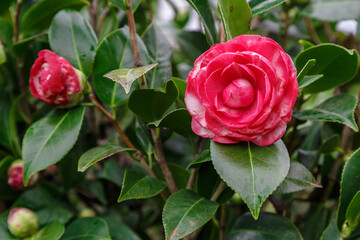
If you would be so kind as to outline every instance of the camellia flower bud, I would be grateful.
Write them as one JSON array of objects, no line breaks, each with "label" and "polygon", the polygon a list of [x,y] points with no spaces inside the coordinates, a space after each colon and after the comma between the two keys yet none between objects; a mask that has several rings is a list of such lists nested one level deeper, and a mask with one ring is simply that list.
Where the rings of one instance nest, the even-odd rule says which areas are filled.
[{"label": "camellia flower bud", "polygon": [[[24,185],[23,180],[23,161],[21,160],[17,160],[13,162],[8,171],[8,185],[10,185],[13,190],[18,191],[22,190],[26,188]],[[31,186],[35,184],[38,178],[38,174],[36,173],[30,178],[29,183],[28,185]]]},{"label": "camellia flower bud", "polygon": [[31,235],[37,232],[39,226],[38,219],[35,213],[29,209],[25,208],[17,207],[19,208],[15,208],[9,213],[8,218],[8,227],[10,231],[14,236],[23,238]]},{"label": "camellia flower bud", "polygon": [[40,99],[47,104],[52,106],[67,107],[71,107],[77,105],[82,99],[85,87],[86,79],[84,74],[71,66],[71,65],[67,60],[62,57],[58,56],[53,52],[49,50],[43,50],[38,53],[39,58],[35,62],[32,67],[30,73],[30,82],[29,80],[31,95]]},{"label": "camellia flower bud", "polygon": [[95,217],[96,215],[96,213],[90,208],[85,208],[81,210],[79,216],[79,218],[91,217]]}]

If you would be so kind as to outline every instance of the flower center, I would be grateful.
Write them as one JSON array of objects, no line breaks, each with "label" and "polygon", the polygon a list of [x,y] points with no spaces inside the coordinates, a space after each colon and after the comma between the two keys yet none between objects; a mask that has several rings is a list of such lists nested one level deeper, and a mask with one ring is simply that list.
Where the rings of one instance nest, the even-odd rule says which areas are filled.
[{"label": "flower center", "polygon": [[255,92],[253,87],[249,81],[245,79],[236,79],[224,89],[223,94],[222,92],[223,102],[228,106],[234,108],[246,107],[250,105],[254,100],[255,96]]}]

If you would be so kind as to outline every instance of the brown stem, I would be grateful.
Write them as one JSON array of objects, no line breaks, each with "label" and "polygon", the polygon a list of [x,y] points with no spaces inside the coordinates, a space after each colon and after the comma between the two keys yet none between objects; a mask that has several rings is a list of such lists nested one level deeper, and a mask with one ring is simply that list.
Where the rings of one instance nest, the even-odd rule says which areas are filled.
[{"label": "brown stem", "polygon": [[109,120],[120,135],[128,147],[135,149],[137,148],[132,144],[132,143],[127,136],[123,131],[117,121],[113,118],[111,114],[106,111],[96,99],[93,94],[90,94],[89,97],[90,99],[95,105],[106,117]]},{"label": "brown stem", "polygon": [[293,154],[294,150],[295,144],[294,144],[296,137],[297,128],[299,124],[299,120],[295,118],[294,120],[293,129],[289,139],[289,143],[288,148],[289,156],[291,156]]},{"label": "brown stem", "polygon": [[[192,168],[190,175],[186,188],[191,190],[192,189],[193,189],[197,175],[199,171],[199,168],[194,168],[193,170]],[[200,140],[198,146],[196,155],[193,157],[195,158],[199,155],[200,155],[203,150],[206,140],[205,138],[200,138]]]},{"label": "brown stem", "polygon": [[101,0],[93,0],[91,6],[89,6],[90,22],[91,25],[94,30],[96,29],[97,15],[99,5],[99,1]]},{"label": "brown stem", "polygon": [[110,10],[109,6],[108,8],[107,6],[103,11],[96,26],[96,27],[95,31],[97,35],[98,35],[98,34],[100,31],[104,21],[106,17]]},{"label": "brown stem", "polygon": [[[99,102],[98,102],[93,94],[90,94],[89,97],[90,99],[95,105],[105,116],[112,124],[117,131],[120,135],[128,147],[132,148],[138,151],[137,153],[139,158],[140,158],[140,163],[142,166],[148,173],[151,177],[156,178],[158,178],[156,176],[150,167],[146,162],[143,157],[140,151],[136,149],[136,148],[132,143],[125,133],[121,128],[117,121],[113,118],[111,114],[104,109]],[[164,200],[168,198],[165,192],[160,193]]]},{"label": "brown stem", "polygon": [[14,17],[14,22],[13,37],[13,41],[14,43],[18,42],[19,38],[19,28],[20,26],[19,21],[20,13],[22,5],[22,0],[18,0],[17,3],[15,12]]},{"label": "brown stem", "polygon": [[336,38],[331,29],[331,27],[329,23],[325,21],[324,20],[323,25],[325,33],[327,36],[329,40],[329,42],[334,43],[336,39]]},{"label": "brown stem", "polygon": [[164,154],[161,140],[157,138],[155,129],[150,129],[151,135],[153,140],[158,161],[163,174],[166,182],[169,189],[172,194],[178,191],[176,186],[171,172],[166,161],[165,156]]},{"label": "brown stem", "polygon": [[[331,169],[330,173],[328,175],[328,184],[326,188],[325,189],[322,199],[322,201],[326,201],[330,196],[337,179],[337,174],[340,166],[341,166],[343,159],[344,154],[340,154],[336,160],[335,160],[334,164]],[[347,151],[349,141],[354,133],[349,127],[345,126],[344,127],[342,133],[341,143],[340,144],[340,148],[344,150],[344,153],[348,152]]]},{"label": "brown stem", "polygon": [[225,32],[224,27],[222,22],[221,20],[220,25],[219,38],[219,42],[221,43],[225,42]]},{"label": "brown stem", "polygon": [[221,181],[217,187],[214,193],[210,199],[212,201],[216,201],[218,198],[226,188],[227,186],[225,182]]},{"label": "brown stem", "polygon": [[316,45],[320,44],[321,42],[316,32],[313,27],[312,22],[309,16],[305,16],[304,18],[307,29],[311,37]]},{"label": "brown stem", "polygon": [[286,45],[288,37],[288,31],[290,23],[289,17],[289,13],[290,12],[286,11],[285,16],[285,26],[283,35],[282,40],[282,47],[285,51],[286,49]]},{"label": "brown stem", "polygon": [[225,204],[223,204],[221,208],[221,218],[219,223],[220,233],[219,239],[221,240],[225,240],[226,221],[226,211],[227,205]]}]

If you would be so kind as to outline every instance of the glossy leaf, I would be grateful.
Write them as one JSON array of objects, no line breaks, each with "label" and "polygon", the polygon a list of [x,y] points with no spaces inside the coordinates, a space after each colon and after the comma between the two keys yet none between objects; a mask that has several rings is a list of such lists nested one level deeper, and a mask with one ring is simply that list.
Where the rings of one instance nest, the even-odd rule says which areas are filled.
[{"label": "glossy leaf", "polygon": [[322,0],[320,1],[315,1],[308,6],[304,12],[308,14],[313,18],[324,21],[338,21],[348,19],[356,19],[360,17],[360,2],[356,0]]},{"label": "glossy leaf", "polygon": [[178,91],[176,86],[174,82],[170,79],[162,88],[156,89],[142,89],[136,90],[131,94],[128,102],[128,106],[131,111],[144,120],[148,122],[152,122],[161,118],[163,115],[174,102],[178,96]]},{"label": "glossy leaf", "polygon": [[63,110],[57,109],[31,125],[26,132],[23,142],[23,147],[22,151],[24,163],[24,183],[25,185],[34,173],[44,169],[54,164],[63,158],[73,146],[77,139],[83,120],[85,108],[83,107],[79,107],[71,110]]},{"label": "glossy leaf", "polygon": [[56,206],[54,207],[49,207],[43,208],[35,212],[39,220],[39,225],[42,226],[49,224],[55,221],[57,221],[60,223],[65,224],[72,218],[74,214],[66,208]]},{"label": "glossy leaf", "polygon": [[272,8],[277,6],[285,2],[287,0],[253,0],[249,2],[249,4],[251,8],[252,14],[255,15],[260,14],[271,9]]},{"label": "glossy leaf", "polygon": [[306,87],[307,86],[308,86],[316,81],[320,79],[325,75],[322,74],[316,74],[314,75],[306,76],[302,79],[303,80],[299,82],[299,88],[301,89]]},{"label": "glossy leaf", "polygon": [[329,225],[324,231],[320,239],[321,240],[340,240],[341,238],[339,231],[337,230],[336,223],[336,219],[335,219],[331,221]]},{"label": "glossy leaf", "polygon": [[[127,0],[110,0],[111,4],[112,3],[119,8],[124,11],[126,11],[128,7],[127,4]],[[134,12],[140,4],[141,2],[141,0],[132,0],[132,6]]]},{"label": "glossy leaf", "polygon": [[238,239],[245,240],[296,240],[303,240],[303,239],[297,228],[293,225],[291,221],[284,217],[273,213],[265,212],[261,212],[258,219],[256,220],[253,219],[250,213],[246,213],[236,220],[232,226],[228,233],[228,240],[234,240]]},{"label": "glossy leaf", "polygon": [[112,240],[141,240],[141,238],[130,228],[125,224],[123,223],[118,219],[114,217],[105,217],[104,219],[107,223],[111,237]]},{"label": "glossy leaf", "polygon": [[0,3],[0,15],[4,14],[8,9],[10,5],[11,5],[14,0],[1,0]]},{"label": "glossy leaf", "polygon": [[135,132],[139,143],[144,151],[149,155],[149,154],[153,154],[155,151],[152,142],[151,138],[150,133],[144,122],[138,119],[137,120],[135,124]]},{"label": "glossy leaf", "polygon": [[276,192],[274,193],[281,194],[290,193],[302,190],[311,187],[322,187],[321,185],[317,184],[315,179],[307,168],[301,164],[297,162],[291,162],[289,172],[285,179],[276,190]]},{"label": "glossy leaf", "polygon": [[161,192],[162,190],[166,188],[166,184],[164,182],[154,178],[139,170],[133,169],[126,169],[122,186],[123,185],[120,195],[117,202],[120,202],[131,199],[142,199],[149,198],[155,196]]},{"label": "glossy leaf", "polygon": [[323,74],[324,76],[303,89],[304,93],[315,93],[323,91],[337,87],[346,83],[353,79],[357,72],[359,64],[358,54],[356,50],[348,50],[340,46],[333,44],[323,44],[311,47],[310,47],[303,51],[296,57],[295,61],[295,65],[297,69],[301,69],[307,64],[308,60],[312,59],[316,59],[316,64],[308,71],[308,75],[312,75]]},{"label": "glossy leaf", "polygon": [[227,40],[230,40],[242,34],[246,34],[251,32],[250,27],[250,23],[252,15],[251,10],[247,1],[245,0],[218,0],[218,5]]},{"label": "glossy leaf", "polygon": [[100,240],[98,239],[105,240],[111,240],[106,222],[100,218],[95,217],[91,218],[83,218],[73,221],[69,226],[68,225],[64,234],[61,238],[61,240],[71,240],[75,239],[82,240]]},{"label": "glossy leaf", "polygon": [[63,9],[72,9],[79,10],[90,3],[85,0],[40,0],[29,9],[26,12],[22,18],[21,23],[21,30],[23,35],[33,32],[39,31],[46,28],[50,25],[52,19],[56,14],[59,11]]},{"label": "glossy leaf", "polygon": [[126,148],[116,145],[109,143],[110,144],[105,144],[91,149],[84,153],[80,158],[78,164],[78,171],[83,172],[88,168],[94,164],[117,153],[125,151],[128,151],[135,152],[136,150],[130,148]]},{"label": "glossy leaf", "polygon": [[163,223],[165,230],[166,240],[175,240],[180,239],[186,236],[194,231],[199,228],[211,219],[217,210],[218,204],[214,202],[208,200],[199,196],[194,192],[190,190],[184,189],[186,190],[181,190],[170,196],[166,203],[164,207],[163,214]]},{"label": "glossy leaf", "polygon": [[152,64],[136,68],[132,68],[132,69],[125,68],[114,70],[104,75],[104,77],[106,77],[120,84],[124,89],[126,94],[128,94],[134,81],[136,80],[152,69],[158,65],[158,63],[154,63],[156,64]]},{"label": "glossy leaf", "polygon": [[[94,88],[99,98],[105,103],[113,107],[121,105],[127,102],[129,95],[126,94],[124,89],[117,83],[109,79],[104,77],[105,74],[113,70],[124,68],[133,68],[133,61],[132,50],[128,26],[111,33],[102,40],[97,48],[94,62],[93,77],[93,82]],[[148,62],[146,55],[147,53],[146,48],[138,36],[138,41],[142,62],[145,66]],[[137,86],[136,82],[131,89],[132,92]]]},{"label": "glossy leaf", "polygon": [[197,137],[194,133],[191,128],[191,117],[187,110],[188,109],[181,108],[173,111],[167,114],[161,119],[157,121],[148,124],[149,127],[154,128],[163,127],[171,130],[183,136],[188,138],[193,139]]},{"label": "glossy leaf", "polygon": [[297,81],[300,83],[302,80],[307,74],[314,65],[315,65],[316,61],[315,59],[309,59],[306,64],[305,64],[301,70],[299,69],[296,70],[300,73],[297,74]]},{"label": "glossy leaf", "polygon": [[359,176],[360,162],[360,148],[354,153],[353,153],[346,163],[343,170],[342,175],[340,186],[340,197],[338,210],[337,215],[337,228],[341,233],[342,227],[346,219],[346,212],[350,204],[354,197],[360,189],[360,180]]},{"label": "glossy leaf", "polygon": [[0,65],[6,62],[6,53],[2,42],[0,39]]},{"label": "glossy leaf", "polygon": [[218,36],[216,31],[215,24],[210,4],[208,0],[187,0],[187,1],[195,10],[198,14],[203,24],[208,42],[210,46],[218,42]]},{"label": "glossy leaf", "polygon": [[91,72],[97,44],[97,38],[92,28],[86,19],[79,13],[73,10],[63,10],[56,14],[49,29],[49,40],[52,50],[69,61],[71,65],[78,69],[87,76],[89,76]]},{"label": "glossy leaf", "polygon": [[358,127],[355,121],[354,117],[354,113],[357,103],[357,99],[355,96],[347,94],[340,94],[342,95],[337,95],[328,99],[312,109],[296,111],[293,114],[293,116],[301,120],[323,121],[330,122],[337,122],[346,125],[351,128],[355,131],[358,131]]},{"label": "glossy leaf", "polygon": [[179,44],[180,49],[182,52],[188,59],[191,64],[193,64],[198,57],[207,50],[209,49],[209,46],[207,42],[206,38],[204,34],[200,32],[195,32],[179,31],[179,32],[176,36],[177,43]]},{"label": "glossy leaf", "polygon": [[215,168],[222,179],[236,192],[241,196],[251,211],[254,218],[257,219],[259,214],[260,208],[262,204],[273,191],[277,188],[287,175],[290,165],[290,159],[286,148],[283,142],[280,140],[275,143],[266,147],[262,147],[249,143],[244,143],[229,145],[216,143],[212,141],[210,149],[211,153],[211,157]]},{"label": "glossy leaf", "polygon": [[336,151],[340,144],[341,139],[339,134],[335,134],[333,135],[327,139],[326,140],[320,147],[319,150],[320,153],[329,154],[335,151]]},{"label": "glossy leaf", "polygon": [[172,75],[172,71],[171,62],[173,49],[170,43],[167,39],[166,35],[164,35],[158,27],[153,24],[151,24],[146,30],[142,36],[142,39],[147,48],[150,58],[151,63],[159,63],[159,65],[153,70],[148,74],[147,80],[149,88],[156,88],[161,87],[164,83],[170,79]]},{"label": "glossy leaf", "polygon": [[114,183],[119,187],[123,186],[122,185],[124,174],[124,170],[121,168],[120,167],[117,161],[109,160],[111,161],[106,161],[103,168],[101,173],[99,176],[99,177],[107,180]]},{"label": "glossy leaf", "polygon": [[304,220],[304,224],[302,227],[301,231],[302,235],[304,238],[304,240],[308,240],[319,239],[321,236],[326,227],[326,220],[328,216],[328,209],[323,205],[325,204],[312,204]]},{"label": "glossy leaf", "polygon": [[346,220],[345,225],[347,229],[348,234],[350,235],[351,232],[358,226],[360,214],[360,189],[355,195],[349,205],[346,212]]},{"label": "glossy leaf", "polygon": [[206,162],[211,161],[210,152],[210,151],[211,150],[207,149],[205,150],[197,157],[196,158],[194,161],[189,164],[187,168],[194,168],[199,167],[200,164]]},{"label": "glossy leaf", "polygon": [[53,222],[41,229],[29,238],[28,240],[45,240],[43,239],[50,240],[58,240],[63,234],[65,230],[65,228],[63,224],[57,221],[55,221]]},{"label": "glossy leaf", "polygon": [[172,79],[176,86],[177,86],[179,94],[178,98],[181,102],[183,105],[184,106],[185,106],[185,102],[184,101],[185,95],[187,84],[187,82],[181,79],[173,77]]}]

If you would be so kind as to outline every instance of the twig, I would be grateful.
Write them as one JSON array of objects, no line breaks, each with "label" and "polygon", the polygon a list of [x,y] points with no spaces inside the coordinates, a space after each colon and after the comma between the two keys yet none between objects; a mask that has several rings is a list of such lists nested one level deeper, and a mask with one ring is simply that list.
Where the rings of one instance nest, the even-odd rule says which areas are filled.
[{"label": "twig", "polygon": [[221,181],[217,187],[214,193],[210,199],[212,201],[216,201],[218,198],[226,188],[227,186],[225,182]]},{"label": "twig", "polygon": [[159,164],[163,174],[168,187],[171,193],[173,193],[177,192],[177,188],[176,186],[171,172],[166,161],[165,156],[164,154],[161,140],[157,138],[155,129],[150,129],[151,134],[154,144],[157,157]]},{"label": "twig", "polygon": [[312,22],[309,16],[305,16],[304,18],[307,29],[311,37],[316,45],[320,44],[321,42],[316,32],[313,27]]},{"label": "twig", "polygon": [[96,30],[97,14],[99,5],[99,1],[101,0],[93,0],[91,6],[89,6],[90,22],[93,29]]},{"label": "twig", "polygon": [[220,25],[219,38],[219,42],[221,43],[225,42],[225,32],[224,27],[222,22],[221,20]]},{"label": "twig", "polygon": [[[193,189],[197,175],[199,171],[199,168],[193,168],[191,171],[190,175],[186,188],[191,190],[192,189]],[[196,155],[193,157],[195,158],[199,155],[200,155],[203,150],[206,140],[205,138],[200,138],[200,140],[198,146]]]},{"label": "twig", "polygon": [[97,35],[98,35],[98,34],[100,31],[103,23],[106,17],[110,10],[109,6],[108,8],[107,6],[103,11],[96,26],[95,31]]},{"label": "twig", "polygon": [[[340,154],[335,161],[328,176],[328,181],[329,181],[327,186],[325,189],[322,199],[322,201],[326,201],[330,196],[337,179],[337,174],[340,166],[341,166],[343,159],[344,154]],[[352,136],[354,133],[349,127],[345,126],[344,126],[341,139],[340,148],[344,150],[344,153],[348,152],[347,151],[347,147],[349,140]]]},{"label": "twig", "polygon": [[14,24],[13,37],[13,41],[14,43],[18,42],[19,38],[19,26],[20,28],[19,21],[20,13],[22,5],[23,0],[17,0],[16,11],[15,9],[14,20]]},{"label": "twig", "polygon": [[285,13],[285,25],[284,32],[282,38],[282,47],[285,51],[286,49],[286,45],[288,37],[288,31],[290,23],[289,17],[289,13],[288,9]]},{"label": "twig", "polygon": [[[168,187],[171,193],[175,193],[177,190],[172,174],[167,164],[163,150],[161,139],[157,137],[156,130],[154,129],[150,129],[151,134],[153,142],[154,142],[155,150],[160,167]],[[137,67],[143,66],[141,61],[139,48],[137,40],[136,27],[132,9],[132,1],[128,0],[128,5],[129,9],[126,12],[129,26],[131,43],[132,45],[132,49],[134,61],[134,66]],[[139,84],[141,88],[147,88],[146,80],[143,75],[139,80]]]},{"label": "twig", "polygon": [[221,208],[221,216],[219,224],[220,232],[220,234],[219,239],[221,240],[225,240],[226,221],[226,213],[227,205],[225,204],[223,204]]},{"label": "twig", "polygon": [[329,40],[329,42],[333,43],[335,42],[336,38],[333,33],[331,29],[330,24],[328,22],[324,21],[323,24],[324,29],[325,33],[327,36]]}]

